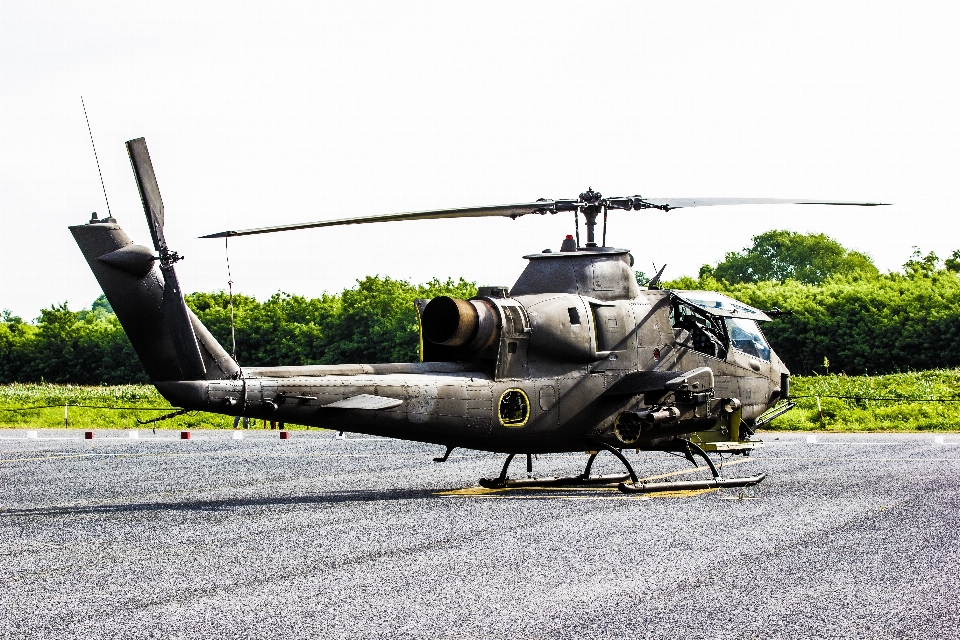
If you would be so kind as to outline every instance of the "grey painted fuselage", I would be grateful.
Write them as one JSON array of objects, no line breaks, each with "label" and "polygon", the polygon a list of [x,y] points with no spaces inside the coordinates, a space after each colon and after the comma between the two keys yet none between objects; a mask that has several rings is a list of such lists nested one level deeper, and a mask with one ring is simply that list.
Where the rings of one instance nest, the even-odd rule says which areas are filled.
[{"label": "grey painted fuselage", "polygon": [[[204,379],[184,381],[162,312],[163,280],[156,267],[145,275],[98,259],[133,244],[116,223],[95,222],[70,228],[158,390],[176,407],[497,452],[538,453],[591,450],[599,440],[622,448],[613,433],[619,415],[626,411],[638,412],[665,403],[664,397],[641,393],[615,393],[616,386],[630,376],[649,371],[683,373],[708,366],[714,377],[713,398],[738,399],[747,425],[781,397],[781,379],[787,370],[773,351],[766,360],[732,348],[713,355],[695,347],[689,332],[672,325],[673,293],[665,290],[640,290],[631,269],[632,257],[624,250],[608,249],[535,254],[508,295],[503,288],[483,288],[472,304],[494,323],[489,340],[454,346],[424,342],[421,363],[287,367],[238,367],[192,313],[191,317],[206,370]],[[511,393],[526,400],[526,416],[521,420],[504,420],[502,405]],[[692,432],[717,421],[717,406],[709,407]],[[680,432],[655,430],[636,447],[655,447],[658,437]]]}]

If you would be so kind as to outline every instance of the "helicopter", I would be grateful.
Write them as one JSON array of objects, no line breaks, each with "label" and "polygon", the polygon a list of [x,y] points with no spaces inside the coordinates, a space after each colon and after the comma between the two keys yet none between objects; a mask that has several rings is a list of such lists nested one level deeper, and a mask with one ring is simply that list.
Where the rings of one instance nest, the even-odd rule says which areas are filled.
[{"label": "helicopter", "polygon": [[[181,258],[164,240],[164,205],[145,139],[138,138],[126,144],[155,249],[134,243],[112,216],[69,228],[156,389],[175,407],[436,444],[447,448],[439,461],[443,463],[457,447],[506,454],[499,476],[479,481],[486,488],[579,485],[615,485],[624,493],[751,486],[764,481],[765,474],[733,478],[722,477],[709,453],[748,455],[763,444],[755,431],[791,409],[789,370],[768,343],[758,323],[769,322],[773,315],[716,292],[665,290],[658,285],[663,269],[642,289],[632,269],[635,260],[628,250],[606,246],[606,222],[609,211],[671,210],[712,205],[777,204],[874,206],[878,203],[791,199],[606,197],[590,188],[575,199],[541,199],[526,203],[369,216],[214,233],[204,238],[225,238],[327,226],[447,218],[574,213],[575,230],[557,249],[526,255],[527,265],[513,286],[482,286],[470,301],[443,296],[417,302],[420,331],[420,362],[262,367],[239,366],[186,305],[174,266]],[[704,480],[641,482],[624,449],[667,452],[705,463],[711,477]],[[566,477],[532,478],[532,455],[586,451],[588,457],[583,472]],[[624,466],[624,474],[593,475],[592,468],[599,452],[611,453]],[[511,478],[508,468],[517,455],[526,456],[528,478]],[[596,227],[602,214],[604,224],[601,244],[596,242]],[[586,243],[580,244],[580,217],[585,221]]]}]

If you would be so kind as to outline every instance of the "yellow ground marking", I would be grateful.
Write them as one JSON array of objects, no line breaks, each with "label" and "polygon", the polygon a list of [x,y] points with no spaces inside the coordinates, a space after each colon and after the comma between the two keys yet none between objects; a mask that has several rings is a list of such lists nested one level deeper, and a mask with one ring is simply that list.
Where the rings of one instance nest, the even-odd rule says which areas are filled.
[{"label": "yellow ground marking", "polygon": [[470,496],[471,498],[484,499],[534,500],[554,499],[559,500],[642,500],[649,499],[649,496],[642,494],[622,494],[618,492],[616,495],[605,495],[601,494],[593,495],[549,495],[545,496],[539,495],[485,495],[479,494]]},{"label": "yellow ground marking", "polygon": [[[510,488],[504,489],[485,489],[477,487],[465,489],[434,493],[434,495],[445,497],[466,497],[487,499],[536,500],[548,499],[569,500],[644,500],[661,497],[668,498],[686,498],[718,491],[717,488],[655,492],[647,494],[625,494],[620,492],[614,487],[580,488],[569,488],[559,487],[555,488],[543,487]],[[543,495],[535,495],[534,490],[558,492],[557,494]],[[580,495],[575,494],[580,491]]]},{"label": "yellow ground marking", "polygon": [[685,498],[692,497],[704,494],[717,492],[718,488],[711,488],[692,490],[664,491],[647,494],[652,498],[666,497],[667,498]]},{"label": "yellow ground marking", "polygon": [[510,490],[506,488],[498,489],[489,489],[477,486],[460,489],[437,492],[433,495],[442,496],[482,496],[501,492]]}]

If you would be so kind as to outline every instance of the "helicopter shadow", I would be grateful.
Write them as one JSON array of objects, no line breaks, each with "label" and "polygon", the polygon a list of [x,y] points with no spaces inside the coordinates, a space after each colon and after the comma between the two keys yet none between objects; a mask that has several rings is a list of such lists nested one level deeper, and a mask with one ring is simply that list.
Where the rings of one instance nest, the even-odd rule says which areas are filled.
[{"label": "helicopter shadow", "polygon": [[254,507],[282,507],[286,506],[329,505],[404,500],[438,499],[435,490],[354,490],[295,496],[274,496],[212,500],[187,500],[78,505],[45,506],[29,508],[0,508],[0,517],[11,517],[93,515],[162,512],[223,512]]}]

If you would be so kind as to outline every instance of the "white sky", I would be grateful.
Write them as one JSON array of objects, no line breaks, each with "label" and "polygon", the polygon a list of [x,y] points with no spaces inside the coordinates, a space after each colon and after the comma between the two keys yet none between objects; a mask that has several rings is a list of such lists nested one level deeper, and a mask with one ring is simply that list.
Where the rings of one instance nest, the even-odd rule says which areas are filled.
[{"label": "white sky", "polygon": [[[898,269],[916,245],[944,256],[960,246],[955,211],[960,160],[959,2],[503,2],[0,2],[0,306],[30,319],[50,304],[67,300],[74,309],[88,306],[101,292],[66,228],[106,210],[79,98],[86,100],[113,214],[135,241],[149,245],[149,235],[123,142],[146,136],[166,205],[168,243],[188,259],[177,266],[184,289],[210,291],[226,288],[223,241],[195,239],[215,231],[358,215],[575,197],[590,185],[607,195],[823,198],[896,203],[883,208],[785,206],[705,208],[670,212],[612,212],[608,244],[632,249],[642,270],[667,262],[666,278],[689,274],[750,243],[750,236],[774,228],[822,232],[871,255],[882,270]],[[314,296],[376,273],[419,281],[450,276],[511,286],[524,265],[522,255],[558,245],[572,229],[572,214],[543,218],[428,221],[323,229],[235,239],[230,245],[235,290],[263,298],[279,290]]]}]

